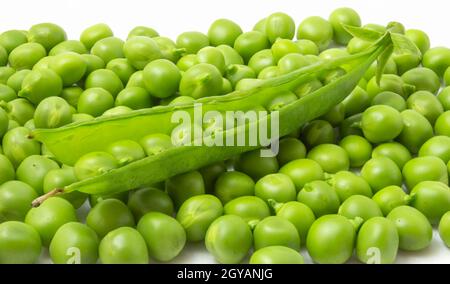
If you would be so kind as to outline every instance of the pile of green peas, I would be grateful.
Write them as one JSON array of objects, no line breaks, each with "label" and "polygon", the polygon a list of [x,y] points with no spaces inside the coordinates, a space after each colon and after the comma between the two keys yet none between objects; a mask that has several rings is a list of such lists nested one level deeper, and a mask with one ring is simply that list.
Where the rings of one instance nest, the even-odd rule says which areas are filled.
[{"label": "pile of green peas", "polygon": [[[315,263],[346,263],[354,253],[361,263],[394,263],[399,250],[416,251],[428,248],[432,238],[432,227],[437,226],[444,244],[450,248],[450,190],[448,186],[450,169],[450,49],[445,47],[430,48],[430,40],[425,32],[414,29],[398,31],[410,39],[421,52],[421,56],[394,53],[388,61],[379,85],[375,78],[376,62],[367,72],[357,87],[346,99],[323,116],[299,128],[297,132],[281,139],[277,157],[261,157],[258,151],[247,152],[229,161],[224,161],[128,192],[106,196],[101,196],[72,192],[47,199],[40,207],[31,208],[31,202],[40,195],[160,152],[172,146],[170,137],[162,134],[145,136],[141,141],[123,140],[111,144],[105,152],[95,152],[85,155],[72,167],[59,163],[44,146],[28,137],[33,128],[56,128],[67,124],[159,105],[190,103],[201,97],[220,95],[257,86],[261,80],[287,73],[321,59],[334,58],[362,51],[371,44],[348,34],[342,25],[362,26],[360,16],[351,8],[339,8],[332,12],[327,20],[317,16],[306,18],[296,27],[294,20],[284,13],[274,13],[258,22],[251,31],[245,32],[233,21],[220,19],[212,23],[207,33],[192,31],[181,33],[175,41],[160,35],[153,28],[141,26],[132,29],[125,41],[116,37],[106,24],[98,24],[85,29],[78,40],[68,40],[65,31],[53,23],[34,24],[28,31],[10,30],[0,34],[0,263],[36,263],[46,248],[53,263],[142,263],[171,261],[181,253],[188,242],[204,242],[207,249],[219,263],[296,264],[305,263],[299,250],[304,246]],[[347,71],[338,69],[298,89],[296,95],[302,96],[343,75]],[[366,23],[365,28],[384,33],[385,27]],[[86,218],[80,218],[79,210],[90,207]]]}]

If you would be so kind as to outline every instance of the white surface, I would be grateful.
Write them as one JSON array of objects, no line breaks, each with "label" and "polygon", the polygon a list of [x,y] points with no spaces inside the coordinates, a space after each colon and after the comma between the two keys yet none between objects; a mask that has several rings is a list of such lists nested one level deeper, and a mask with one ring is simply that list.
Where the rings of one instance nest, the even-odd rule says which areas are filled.
[{"label": "white surface", "polygon": [[[295,19],[297,24],[304,18],[308,16],[317,15],[327,18],[330,12],[337,7],[346,6],[356,9],[362,17],[363,23],[375,23],[384,24],[393,20],[401,22],[408,28],[417,28],[426,31],[431,39],[432,46],[443,45],[450,46],[450,31],[448,27],[448,12],[450,8],[450,2],[443,0],[414,0],[404,1],[382,0],[370,1],[358,0],[311,0],[307,1],[291,0],[223,0],[218,1],[206,0],[164,0],[160,1],[132,0],[121,1],[111,0],[45,0],[33,1],[15,0],[2,3],[2,11],[0,31],[11,29],[27,29],[33,24],[41,22],[54,22],[61,25],[67,32],[70,39],[77,38],[82,30],[90,25],[100,22],[104,22],[110,25],[118,37],[125,38],[129,30],[138,25],[146,25],[154,28],[162,35],[168,36],[174,39],[179,33],[190,30],[195,30],[206,32],[211,22],[218,18],[229,18],[240,24],[244,30],[249,30],[257,21],[273,12],[280,11],[288,13]],[[410,253],[400,252],[398,259],[398,263],[450,263],[450,250],[445,247],[435,231],[432,245],[426,250],[416,253]],[[206,263],[213,262],[212,257],[207,253],[202,243],[188,246],[173,262],[182,263]],[[311,260],[306,256],[307,262]],[[305,257],[307,252],[302,252]]]}]

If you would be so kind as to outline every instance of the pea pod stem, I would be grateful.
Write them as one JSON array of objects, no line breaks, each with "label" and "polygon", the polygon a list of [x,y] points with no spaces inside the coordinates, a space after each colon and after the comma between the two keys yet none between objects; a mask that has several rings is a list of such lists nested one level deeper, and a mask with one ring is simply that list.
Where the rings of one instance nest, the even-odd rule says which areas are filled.
[{"label": "pea pod stem", "polygon": [[56,188],[40,196],[32,201],[31,206],[34,207],[38,207],[46,200],[51,197],[56,196],[60,194],[64,193],[64,189],[60,188]]}]

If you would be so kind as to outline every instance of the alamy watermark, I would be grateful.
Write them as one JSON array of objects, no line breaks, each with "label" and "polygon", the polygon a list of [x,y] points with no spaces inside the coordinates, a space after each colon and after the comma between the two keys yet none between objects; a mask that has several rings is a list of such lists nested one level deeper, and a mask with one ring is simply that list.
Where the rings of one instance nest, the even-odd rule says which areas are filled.
[{"label": "alamy watermark", "polygon": [[172,144],[176,146],[247,146],[252,146],[271,147],[268,149],[261,149],[261,157],[273,157],[278,154],[279,146],[279,111],[273,111],[269,113],[265,110],[231,111],[220,112],[216,110],[212,110],[203,112],[203,107],[201,103],[196,103],[192,112],[181,110],[176,111],[172,114],[171,121],[173,123],[178,124],[173,130],[171,134]]}]

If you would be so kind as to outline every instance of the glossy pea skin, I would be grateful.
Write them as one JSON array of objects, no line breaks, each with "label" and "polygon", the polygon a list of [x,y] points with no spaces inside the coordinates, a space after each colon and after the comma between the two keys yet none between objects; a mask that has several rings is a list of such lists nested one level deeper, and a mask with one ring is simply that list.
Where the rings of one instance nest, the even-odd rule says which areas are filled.
[{"label": "glossy pea skin", "polygon": [[260,179],[255,185],[255,190],[254,188],[255,195],[259,197],[264,200],[274,199],[277,202],[285,202],[292,201],[296,200],[296,196],[297,194],[295,186],[291,179],[287,175],[280,173],[276,173],[267,175]]},{"label": "glossy pea skin", "polygon": [[218,198],[212,195],[198,195],[187,199],[179,209],[177,213],[176,218],[186,231],[187,240],[193,242],[200,241],[204,239],[208,229],[213,221],[220,217],[223,213],[223,208],[222,204]]},{"label": "glossy pea skin", "polygon": [[195,54],[202,48],[208,46],[210,44],[208,36],[200,32],[192,31],[188,31],[190,32],[185,32],[179,35],[176,40],[176,44],[178,48],[185,48],[187,54]]},{"label": "glossy pea skin", "polygon": [[363,112],[370,105],[371,101],[371,99],[367,93],[364,89],[358,86],[350,93],[350,95],[345,98],[342,103],[343,103],[346,117],[349,117],[356,114]]},{"label": "glossy pea skin", "polygon": [[366,221],[374,217],[381,217],[383,216],[382,212],[377,203],[370,198],[366,196],[360,195],[354,195],[349,197],[343,202],[339,208],[338,214],[346,217],[350,219],[355,219],[353,218],[359,217]]},{"label": "glossy pea skin", "polygon": [[227,202],[224,206],[224,215],[235,215],[243,218],[245,222],[248,222],[257,220],[259,221],[271,215],[269,207],[265,201],[258,197],[254,196],[241,196]]},{"label": "glossy pea skin", "polygon": [[368,83],[366,88],[367,92],[371,98],[383,91],[390,91],[398,94],[405,98],[407,97],[407,95],[404,90],[403,87],[404,87],[404,83],[402,79],[398,75],[392,74],[383,74],[379,85],[377,84],[375,76],[370,79]]},{"label": "glossy pea skin", "polygon": [[450,137],[446,136],[434,136],[425,142],[421,147],[418,153],[418,156],[434,156],[442,159],[443,162],[447,164],[450,160]]},{"label": "glossy pea skin", "polygon": [[6,66],[8,62],[8,55],[6,50],[0,45],[0,66]]},{"label": "glossy pea skin", "polygon": [[403,98],[403,97],[393,92],[389,91],[385,91],[376,95],[372,100],[371,105],[386,105],[391,107],[399,111],[402,111],[406,109],[406,102]]},{"label": "glossy pea skin", "polygon": [[417,153],[422,145],[429,139],[433,136],[433,130],[432,126],[428,120],[422,115],[414,110],[404,110],[401,114],[404,126],[400,134],[397,139],[403,145],[408,148],[409,151],[413,153]]},{"label": "glossy pea skin", "polygon": [[230,46],[222,44],[222,45],[215,46],[217,47],[215,48],[221,52],[223,56],[225,61],[225,65],[228,66],[232,64],[244,64],[243,58],[240,55],[232,46]]},{"label": "glossy pea skin", "polygon": [[77,86],[72,86],[74,87],[68,87],[63,89],[60,96],[71,106],[72,106],[76,108],[78,103],[79,98],[81,95],[83,91],[83,89]]},{"label": "glossy pea skin", "polygon": [[150,134],[146,136],[145,136],[139,141],[145,152],[146,152],[147,156],[152,156],[162,152],[169,148],[173,147],[170,136],[163,134],[158,133],[154,134]]},{"label": "glossy pea skin", "polygon": [[138,231],[132,228],[126,227],[122,227],[108,233],[101,241],[99,247],[99,256],[101,263],[106,264],[148,264],[149,260],[148,252],[144,238],[140,235]]},{"label": "glossy pea skin", "polygon": [[212,47],[208,46],[203,48],[198,51],[197,55],[197,59],[199,63],[207,63],[216,66],[219,71],[223,74],[224,74],[226,65],[224,57],[222,52],[214,47]]},{"label": "glossy pea skin", "polygon": [[213,65],[205,63],[201,63],[196,65],[195,65],[185,71],[181,78],[179,87],[180,95],[186,96],[190,96],[196,99],[206,96],[214,96],[220,94],[222,90],[222,77],[220,71]]},{"label": "glossy pea skin", "polygon": [[255,191],[255,183],[252,178],[244,173],[237,171],[232,171],[221,174],[217,179],[215,185],[214,194],[220,199],[223,204],[225,204],[234,199],[241,196],[247,196],[254,195]]},{"label": "glossy pea skin", "polygon": [[442,106],[436,96],[431,93],[427,91],[418,91],[413,94],[408,98],[407,103],[408,108],[416,111],[423,115],[432,124],[434,124],[437,118],[442,114],[444,110]]},{"label": "glossy pea skin", "polygon": [[15,170],[13,165],[9,159],[2,153],[1,155],[0,153],[0,185],[8,181],[16,179],[15,178]]},{"label": "glossy pea skin", "polygon": [[181,77],[180,72],[174,63],[166,59],[159,59],[151,62],[145,67],[143,72],[143,77],[147,91],[153,96],[160,98],[165,98],[175,94],[178,89],[180,83]]},{"label": "glossy pea skin", "polygon": [[[265,68],[258,74],[257,78],[260,79],[265,79],[277,77],[279,74],[279,70],[277,66],[270,66]],[[305,88],[308,89],[304,92],[307,92],[309,88]]]},{"label": "glossy pea skin", "polygon": [[0,34],[0,45],[9,53],[15,48],[20,45],[28,42],[28,39],[26,35],[23,31],[17,30],[7,30],[9,31],[5,31]]},{"label": "glossy pea skin", "polygon": [[28,156],[40,154],[40,145],[37,141],[29,139],[28,137],[30,134],[30,130],[24,127],[18,127],[8,131],[3,138],[2,144],[4,155],[8,158],[16,169],[22,161]]},{"label": "glossy pea skin", "polygon": [[37,262],[41,252],[41,241],[38,233],[31,225],[16,221],[9,221],[0,224],[0,264],[33,264]]},{"label": "glossy pea skin", "polygon": [[174,205],[168,194],[158,189],[150,187],[152,188],[145,188],[139,189],[132,193],[129,198],[127,204],[134,216],[136,220],[140,220],[142,216],[149,212],[158,212],[163,213],[167,215],[172,216],[174,212]]},{"label": "glossy pea skin", "polygon": [[333,28],[331,24],[326,20],[320,17],[316,16],[312,16],[305,19],[301,22],[298,28],[297,33],[297,39],[307,39],[313,41],[319,48],[319,50],[323,50],[328,47],[333,37]]},{"label": "glossy pea skin", "polygon": [[197,64],[198,64],[197,54],[185,54],[178,60],[176,64],[180,71],[186,71],[190,68]]},{"label": "glossy pea skin", "polygon": [[435,47],[426,51],[423,56],[422,62],[423,66],[429,68],[435,72],[439,77],[442,77],[447,68],[450,66],[450,49],[445,47]]},{"label": "glossy pea skin", "polygon": [[265,247],[278,245],[283,246],[289,247],[298,251],[300,248],[300,238],[296,228],[292,223],[285,219],[281,217],[275,216],[271,216],[264,219],[257,224],[253,231],[254,243],[255,251]]},{"label": "glossy pea skin", "polygon": [[292,39],[295,34],[295,23],[293,19],[288,15],[281,12],[277,12],[270,15],[266,18],[265,25],[265,33],[271,43],[275,42],[278,38],[287,39]]},{"label": "glossy pea skin", "polygon": [[92,54],[81,54],[82,58],[85,60],[87,68],[86,66],[85,76],[86,74],[86,76],[96,70],[105,68],[106,65],[102,58]]},{"label": "glossy pea skin", "polygon": [[399,169],[402,169],[405,164],[413,157],[407,148],[401,144],[396,142],[389,142],[387,143],[380,144],[376,147],[375,147],[372,153],[372,158],[382,157],[386,157],[390,159],[395,162]]},{"label": "glossy pea skin", "polygon": [[81,180],[97,176],[102,174],[110,170],[118,167],[119,165],[118,161],[110,154],[106,152],[92,152],[86,154],[79,158],[79,160],[75,163],[74,168],[77,179]]},{"label": "glossy pea skin", "polygon": [[352,256],[356,235],[354,226],[351,221],[345,217],[338,215],[327,215],[319,218],[313,223],[308,233],[306,245],[308,251],[314,262],[324,264],[339,264],[344,263]]},{"label": "glossy pea skin", "polygon": [[298,39],[295,43],[300,49],[300,53],[306,55],[318,55],[319,53],[319,49],[317,45],[313,41],[306,39]]},{"label": "glossy pea skin", "polygon": [[199,195],[203,195],[205,192],[205,187],[202,175],[197,171],[192,171],[182,174],[178,175],[166,180],[165,185],[165,189],[173,201],[175,206],[175,208],[179,208],[185,201],[191,197]]},{"label": "glossy pea skin", "polygon": [[59,168],[59,165],[54,161],[46,157],[37,155],[31,155],[23,160],[17,169],[16,173],[17,179],[26,183],[33,187],[35,191],[39,194],[43,194],[43,181],[46,174],[51,170]]},{"label": "glossy pea skin", "polygon": [[302,141],[299,140],[299,139],[288,137],[281,139],[279,145],[279,149],[277,157],[279,165],[282,166],[294,160],[298,159],[302,159],[306,157],[306,148]]},{"label": "glossy pea skin", "polygon": [[91,54],[95,55],[101,58],[106,64],[110,61],[116,58],[124,58],[125,56],[124,52],[125,48],[124,41],[116,37],[110,36],[112,37],[107,37],[99,40],[92,46],[91,50]]},{"label": "glossy pea skin", "polygon": [[287,91],[283,92],[281,92],[278,96],[269,101],[269,103],[264,107],[270,112],[271,112],[279,110],[287,105],[297,101],[298,98],[293,92]]},{"label": "glossy pea skin", "polygon": [[448,211],[447,213],[443,215],[440,221],[438,231],[439,229],[439,233],[442,240],[447,247],[450,247],[450,214]]},{"label": "glossy pea skin", "polygon": [[317,180],[305,184],[298,194],[297,199],[299,202],[303,203],[309,207],[313,211],[315,216],[319,217],[324,215],[337,213],[340,205],[339,197],[335,190],[327,183],[324,181]]},{"label": "glossy pea skin", "polygon": [[110,116],[115,116],[122,115],[128,113],[132,111],[132,109],[125,106],[118,106],[114,107],[105,111],[101,116],[105,117]]},{"label": "glossy pea skin", "polygon": [[357,12],[350,8],[342,7],[344,8],[339,8],[335,10],[331,13],[329,17],[329,21],[333,28],[333,33],[335,42],[339,43],[344,45],[348,43],[352,37],[344,28],[343,25],[357,26],[357,27],[361,26],[361,21],[360,17]]},{"label": "glossy pea skin", "polygon": [[[444,111],[446,111],[450,110],[450,87],[445,87],[447,88],[442,89],[440,93],[437,96],[440,102],[443,107]],[[449,82],[450,84],[450,80],[449,78]],[[447,85],[449,85],[448,83]],[[450,68],[449,69],[450,71]],[[450,72],[449,73],[450,75]]]},{"label": "glossy pea skin", "polygon": [[428,91],[432,93],[436,93],[440,88],[441,83],[439,78],[437,74],[432,70],[428,68],[420,67],[409,70],[403,74],[402,78],[405,83],[410,84],[416,87],[415,91],[425,90],[423,91]]},{"label": "glossy pea skin", "polygon": [[34,189],[26,183],[19,181],[12,180],[0,184],[0,222],[13,221],[23,221],[27,213],[31,208],[31,202],[38,196]]},{"label": "glossy pea skin", "polygon": [[311,226],[314,222],[316,218],[312,210],[306,205],[300,202],[295,201],[291,201],[286,203],[275,203],[274,208],[277,216],[285,219],[292,223],[296,228],[299,235],[301,244],[305,244],[307,235],[309,230]]},{"label": "glossy pea skin", "polygon": [[340,103],[331,108],[325,115],[321,116],[321,120],[322,119],[329,122],[332,126],[338,126],[345,118],[345,108],[344,104]]},{"label": "glossy pea skin", "polygon": [[17,98],[7,103],[1,102],[0,103],[9,116],[10,122],[12,121],[16,121],[19,125],[24,125],[28,120],[32,119],[34,114],[35,110],[34,106],[26,99],[21,98]]},{"label": "glossy pea skin", "polygon": [[17,98],[17,97],[16,93],[14,89],[7,85],[3,84],[0,83],[0,100],[8,102]]},{"label": "glossy pea skin", "polygon": [[293,249],[287,247],[281,246],[268,246],[270,247],[265,247],[254,252],[251,257],[249,263],[252,264],[303,264],[304,260],[303,256],[297,251]]},{"label": "glossy pea skin", "polygon": [[62,92],[63,83],[61,79],[57,73],[49,69],[39,69],[31,71],[28,75],[26,75],[22,83],[22,88],[18,94],[19,97],[22,97],[27,99],[36,105],[45,98],[53,96],[57,96]]},{"label": "glossy pea skin", "polygon": [[304,55],[296,53],[289,53],[291,54],[287,54],[281,58],[280,59],[277,64],[279,72],[279,74],[286,74],[311,64],[311,60],[307,57]]},{"label": "glossy pea skin", "polygon": [[59,197],[51,197],[46,200],[38,207],[30,209],[25,218],[25,223],[35,228],[41,237],[42,242],[44,246],[48,246],[56,231],[63,225],[69,222],[76,222],[77,220],[75,209],[67,200]]},{"label": "glossy pea skin", "polygon": [[356,241],[356,253],[358,260],[365,263],[391,264],[395,262],[399,245],[399,238],[395,224],[388,219],[381,217],[375,217],[363,223],[358,233]]},{"label": "glossy pea skin", "polygon": [[395,138],[400,134],[403,128],[403,122],[400,113],[395,109],[391,107],[383,105],[377,105],[369,108],[364,111],[361,121],[361,128],[364,134],[368,141],[375,143],[385,142]]},{"label": "glossy pea skin", "polygon": [[399,247],[401,250],[412,251],[416,251],[421,250],[429,246],[432,239],[432,228],[426,217],[419,211],[413,207],[405,206],[400,206],[395,208],[385,217],[395,223],[399,236]]},{"label": "glossy pea skin", "polygon": [[350,40],[347,45],[347,48],[346,48],[350,55],[351,54],[355,54],[364,50],[371,46],[371,42],[364,40],[360,38],[355,37],[351,39]]},{"label": "glossy pea skin", "polygon": [[450,84],[450,67],[448,68],[447,68],[444,74],[443,78],[445,86],[449,86]]},{"label": "glossy pea skin", "polygon": [[423,157],[418,157],[412,159],[406,163],[402,170],[405,183],[408,189],[411,190],[421,181],[436,181],[444,183],[446,185],[448,185],[448,174],[446,170],[446,164],[440,159],[436,157],[430,156],[425,156]]},{"label": "glossy pea skin", "polygon": [[94,87],[96,88],[91,88],[87,89],[80,95],[77,107],[78,112],[83,113],[89,114],[95,117],[102,115],[106,111],[114,106],[114,99],[112,95],[108,91],[104,89],[99,87]]},{"label": "glossy pea skin", "polygon": [[87,28],[82,32],[80,36],[80,40],[89,51],[95,43],[100,40],[104,38],[111,37],[113,36],[113,33],[109,26],[103,23],[99,23],[94,25]]},{"label": "glossy pea skin", "polygon": [[334,130],[332,126],[328,121],[322,120],[314,120],[305,126],[302,131],[302,140],[308,148],[312,148],[321,144],[335,143],[333,142],[336,140]]},{"label": "glossy pea skin", "polygon": [[233,64],[228,66],[226,71],[225,74],[226,77],[232,85],[234,87],[236,87],[237,83],[243,79],[248,78],[256,78],[256,74],[254,70],[248,66],[240,64]]},{"label": "glossy pea skin", "polygon": [[254,70],[257,75],[265,68],[276,65],[276,62],[271,50],[269,49],[265,49],[260,51],[259,51],[253,55],[250,59],[248,63],[248,66]]},{"label": "glossy pea skin", "polygon": [[[43,182],[43,194],[47,193],[55,189],[60,189],[73,183],[77,181],[73,167],[64,167],[66,168],[56,169],[50,170],[45,176]],[[88,194],[76,191],[72,191],[74,192],[64,193],[57,196],[68,200],[76,209],[82,206],[86,199]]]},{"label": "glossy pea skin", "polygon": [[387,186],[391,185],[395,185],[400,186],[402,183],[402,174],[396,163],[390,159],[385,157],[372,158],[372,159],[365,163],[361,170],[361,176],[368,182],[372,189],[374,193]]},{"label": "glossy pea skin", "polygon": [[237,37],[234,43],[234,49],[240,54],[244,61],[244,62],[248,62],[251,57],[256,53],[261,50],[269,48],[270,46],[269,40],[265,34],[261,32],[257,31],[251,31],[243,33]]},{"label": "glossy pea skin", "polygon": [[205,239],[205,244],[207,249],[219,263],[228,264],[239,264],[247,255],[252,246],[253,237],[249,226],[242,218],[232,215],[226,215],[218,218],[211,224],[207,231]]},{"label": "glossy pea skin", "polygon": [[111,144],[107,147],[106,151],[115,157],[120,164],[127,164],[134,161],[139,160],[145,157],[145,153],[143,149],[140,144],[132,140],[120,140]]},{"label": "glossy pea skin", "polygon": [[370,159],[372,151],[372,145],[363,137],[356,135],[350,135],[345,137],[339,142],[339,146],[346,151],[349,159],[350,165],[351,168],[357,167],[361,167],[364,163]]},{"label": "glossy pea skin", "polygon": [[37,43],[29,42],[31,43],[25,43],[18,46],[12,50],[9,54],[8,60],[9,66],[15,69],[15,70],[30,69],[41,59],[46,56],[46,52],[45,48],[41,45]]},{"label": "glossy pea skin", "polygon": [[144,36],[133,36],[126,41],[123,46],[123,52],[125,56],[134,68],[138,70],[142,70],[149,63],[154,60],[162,58],[162,54],[157,43],[151,38]]},{"label": "glossy pea skin", "polygon": [[84,45],[80,41],[76,40],[68,40],[61,42],[53,47],[49,52],[48,54],[49,56],[53,56],[64,53],[71,52],[79,54],[86,54],[89,52],[88,51]]},{"label": "glossy pea skin", "polygon": [[218,46],[224,44],[224,45],[233,46],[236,39],[241,33],[242,35],[242,30],[240,26],[234,22],[228,19],[223,19],[223,18],[214,21],[209,28],[207,33],[209,41],[212,46]]},{"label": "glossy pea skin", "polygon": [[435,133],[438,135],[441,135],[450,136],[450,111],[447,111],[443,113],[438,117],[434,126]]},{"label": "glossy pea skin", "polygon": [[407,195],[401,187],[393,185],[394,186],[388,186],[378,191],[372,198],[378,205],[382,212],[385,217],[395,208],[404,205],[408,205],[411,197]]},{"label": "glossy pea skin", "polygon": [[27,69],[22,69],[24,70],[20,70],[12,74],[8,79],[6,83],[8,87],[9,86],[11,88],[18,94],[22,88],[22,83],[25,77],[30,73],[31,73],[31,70]]},{"label": "glossy pea skin", "polygon": [[1,139],[8,130],[9,120],[9,118],[6,112],[1,108],[0,109],[0,137]]},{"label": "glossy pea skin", "polygon": [[[294,53],[305,54],[301,51],[303,51],[299,45],[295,42],[289,39],[285,39],[279,38],[275,40],[276,41],[272,44],[271,51],[273,55],[273,58],[276,63],[283,57],[288,54]],[[311,42],[314,46],[315,44]],[[318,54],[318,49],[317,52]]]},{"label": "glossy pea skin", "polygon": [[281,168],[279,172],[285,174],[291,178],[294,183],[296,187],[297,191],[299,191],[303,188],[306,183],[317,180],[321,180],[325,177],[322,169],[320,165],[316,161],[308,159],[299,159],[290,162],[285,165]]},{"label": "glossy pea skin", "polygon": [[153,106],[153,101],[151,95],[144,88],[138,87],[126,87],[118,94],[115,100],[115,106],[125,106],[130,108],[134,110],[146,108],[149,108]]},{"label": "glossy pea skin", "polygon": [[420,30],[416,29],[410,29],[405,31],[405,36],[410,40],[418,47],[422,54],[424,54],[430,47],[430,40],[427,34],[424,32]]},{"label": "glossy pea skin", "polygon": [[85,74],[87,65],[83,58],[78,54],[70,52],[66,52],[68,53],[63,53],[55,56],[50,60],[49,64],[49,68],[57,73],[61,77],[64,86],[70,86],[77,82],[81,80]]},{"label": "glossy pea skin", "polygon": [[49,97],[42,100],[37,107],[34,114],[34,122],[37,128],[56,128],[68,124],[72,121],[72,114],[70,109],[70,105],[62,98],[58,97]]},{"label": "glossy pea skin", "polygon": [[98,237],[94,231],[86,225],[76,222],[69,222],[60,227],[56,232],[50,244],[49,249],[50,256],[54,264],[96,264],[98,257],[98,253],[99,241]]},{"label": "glossy pea skin", "polygon": [[86,89],[93,88],[102,88],[110,93],[115,98],[119,92],[123,89],[123,85],[120,79],[113,71],[106,69],[98,69],[89,74],[86,79],[85,86]]},{"label": "glossy pea skin", "polygon": [[128,59],[124,58],[117,58],[108,62],[107,66],[106,64],[106,69],[113,71],[120,79],[125,86],[131,76],[136,70],[129,61]]},{"label": "glossy pea skin", "polygon": [[227,168],[225,162],[221,161],[206,166],[199,169],[204,181],[206,193],[210,193],[214,191],[216,181],[222,174],[226,172]]},{"label": "glossy pea skin", "polygon": [[307,158],[313,160],[317,162],[325,172],[330,173],[335,173],[342,170],[348,170],[350,164],[348,155],[344,149],[337,145],[331,144],[322,144],[315,147],[308,152]]},{"label": "glossy pea skin", "polygon": [[127,38],[130,38],[134,36],[144,36],[152,38],[159,36],[159,33],[154,29],[150,27],[142,26],[136,26],[129,32]]},{"label": "glossy pea skin", "polygon": [[86,224],[95,231],[99,238],[102,238],[110,232],[118,228],[123,227],[135,227],[135,221],[133,216],[130,210],[124,203],[117,199],[105,199],[96,204],[89,212],[86,218]]},{"label": "glossy pea skin", "polygon": [[186,242],[186,234],[183,228],[177,220],[172,217],[162,213],[156,212],[151,212],[146,214],[142,217],[137,225],[137,229],[144,239],[147,245],[148,251],[150,256],[158,261],[169,261],[177,256],[182,250]]},{"label": "glossy pea skin", "polygon": [[241,154],[237,162],[236,166],[237,170],[238,170],[252,177],[255,181],[269,174],[278,172],[279,166],[276,157],[261,157],[260,150],[251,151]]},{"label": "glossy pea skin", "polygon": [[411,191],[411,201],[410,205],[418,210],[426,216],[432,225],[437,225],[442,217],[446,212],[450,211],[450,190],[448,186],[440,182],[432,181],[423,181],[414,186],[414,187]]},{"label": "glossy pea skin", "polygon": [[368,197],[372,197],[372,191],[369,184],[361,177],[349,171],[339,171],[339,172],[327,178],[327,183],[331,185],[336,192],[339,197],[340,201],[343,202],[350,197],[354,195],[360,195]]}]

